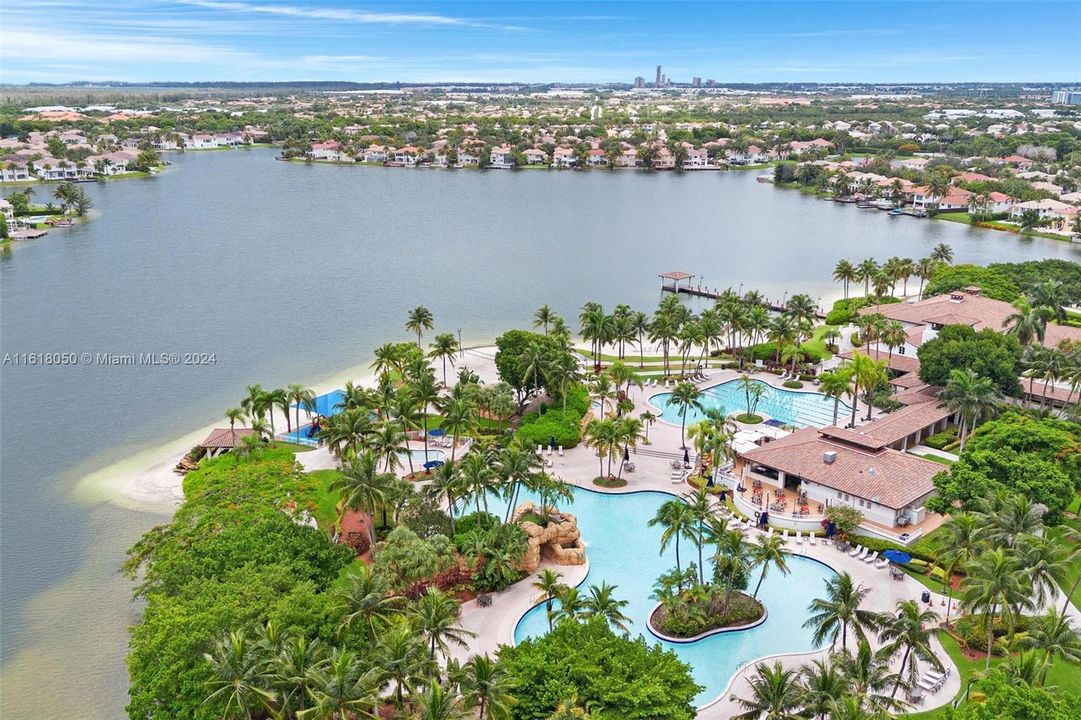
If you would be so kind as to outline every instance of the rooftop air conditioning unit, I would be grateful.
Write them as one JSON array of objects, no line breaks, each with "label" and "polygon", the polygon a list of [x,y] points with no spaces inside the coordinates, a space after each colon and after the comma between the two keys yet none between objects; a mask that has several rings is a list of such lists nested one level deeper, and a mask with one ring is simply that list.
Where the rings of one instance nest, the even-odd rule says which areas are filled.
[{"label": "rooftop air conditioning unit", "polygon": [[823,460],[825,464],[833,464],[837,457],[837,453],[834,451],[828,451],[823,453]]}]

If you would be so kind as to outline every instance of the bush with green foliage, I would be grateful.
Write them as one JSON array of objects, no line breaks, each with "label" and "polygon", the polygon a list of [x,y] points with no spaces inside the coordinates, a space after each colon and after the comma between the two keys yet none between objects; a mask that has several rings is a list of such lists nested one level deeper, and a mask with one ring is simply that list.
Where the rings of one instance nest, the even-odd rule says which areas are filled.
[{"label": "bush with green foliage", "polygon": [[989,378],[1002,393],[1017,394],[1020,390],[1018,379],[1021,368],[1020,362],[1022,351],[1016,337],[987,328],[977,332],[967,325],[948,325],[940,330],[937,337],[923,344],[917,352],[920,363],[919,376],[925,383],[942,387],[947,386],[952,370],[970,370],[980,376]]},{"label": "bush with green foliage", "polygon": [[438,534],[423,539],[407,527],[400,526],[393,529],[375,554],[372,565],[373,571],[382,576],[393,590],[404,591],[417,583],[431,578],[451,568],[456,563],[457,558],[453,544],[447,536]]},{"label": "bush with green foliage", "polygon": [[511,711],[515,720],[547,720],[561,703],[573,699],[588,709],[592,720],[692,720],[695,716],[694,698],[701,689],[692,679],[690,667],[671,652],[641,637],[633,640],[616,634],[599,618],[586,622],[564,621],[544,637],[527,639],[515,646],[504,646],[499,655],[501,667],[515,684],[514,694],[517,700]]},{"label": "bush with green foliage", "polygon": [[549,357],[565,352],[553,337],[522,330],[510,330],[500,335],[496,340],[497,351],[494,360],[500,379],[514,390],[517,395],[519,403],[526,397],[544,387],[544,373],[535,374],[526,372],[529,367],[527,360],[528,354],[535,348],[539,347]]},{"label": "bush with green foliage", "polygon": [[885,296],[879,299],[871,296],[860,296],[862,297],[843,298],[835,301],[825,320],[826,325],[846,325],[858,318],[858,311],[863,308],[878,304],[891,304],[900,303],[901,299],[891,296]]},{"label": "bush with green foliage", "polygon": [[940,267],[925,288],[925,297],[941,294],[971,286],[979,286],[985,296],[1012,303],[1024,294],[1029,294],[1036,285],[1052,280],[1061,282],[1067,294],[1067,301],[1074,303],[1081,302],[1081,264],[1062,259],[1047,259],[1017,263],[993,263],[985,267],[973,265],[957,265]]},{"label": "bush with green foliage", "polygon": [[854,533],[863,521],[864,517],[862,513],[855,507],[848,505],[841,504],[839,505],[831,505],[826,508],[824,517],[828,521],[834,523],[837,530],[842,536],[848,536]]},{"label": "bush with green foliage", "polygon": [[1053,418],[1037,418],[1017,412],[1010,412],[979,427],[967,442],[959,460],[947,470],[937,475],[934,480],[937,492],[927,503],[927,507],[938,512],[948,512],[955,502],[970,509],[1002,489],[1022,495],[1034,503],[1042,503],[1047,507],[1046,524],[1056,524],[1081,486],[1081,424]]},{"label": "bush with green foliage", "polygon": [[956,426],[951,426],[940,432],[930,435],[923,439],[923,444],[935,449],[942,450],[958,442],[958,430]]},{"label": "bush with green foliage", "polygon": [[965,703],[949,715],[950,720],[1078,720],[1081,716],[1081,695],[1077,694],[1077,688],[1034,687],[1011,680],[1003,670],[995,668],[986,676],[976,681],[970,688],[970,702]]},{"label": "bush with green foliage", "polygon": [[349,548],[332,544],[325,532],[293,521],[286,512],[314,508],[316,486],[300,471],[288,450],[269,449],[247,458],[231,454],[205,461],[185,478],[185,500],[170,523],[150,530],[130,550],[123,570],[133,578],[142,573],[136,594],[147,602],[140,622],[132,628],[127,661],[130,681],[128,716],[167,719],[220,719],[225,705],[220,700],[205,701],[212,669],[202,655],[228,630],[253,629],[273,619],[280,629],[331,640],[338,621],[336,604],[328,591],[342,569],[355,557]]},{"label": "bush with green foliage", "polygon": [[553,437],[557,446],[561,445],[565,448],[575,447],[580,441],[582,420],[589,407],[589,394],[586,388],[580,386],[567,391],[566,412],[562,408],[563,402],[550,404],[524,416],[516,433],[516,437],[525,447],[535,447],[537,444],[547,446]]}]

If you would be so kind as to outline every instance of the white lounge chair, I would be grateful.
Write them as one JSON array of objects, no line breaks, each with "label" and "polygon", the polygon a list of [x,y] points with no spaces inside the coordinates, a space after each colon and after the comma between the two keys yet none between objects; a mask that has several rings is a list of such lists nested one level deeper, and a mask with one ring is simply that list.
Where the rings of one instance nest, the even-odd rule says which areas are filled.
[{"label": "white lounge chair", "polygon": [[788,542],[787,541],[789,537],[789,530],[786,528],[784,528],[782,534],[782,540],[786,542]]},{"label": "white lounge chair", "polygon": [[937,692],[942,687],[942,682],[936,682],[932,681],[927,678],[922,678],[917,684],[918,687],[933,694]]},{"label": "white lounge chair", "polygon": [[796,540],[797,545],[801,545],[803,542],[803,535],[801,530],[797,530],[796,533],[795,542]]},{"label": "white lounge chair", "polygon": [[538,444],[536,452],[538,456],[543,454],[543,446],[540,444]]},{"label": "white lounge chair", "polygon": [[774,530],[772,526],[767,526],[767,536],[771,538],[774,534]]},{"label": "white lounge chair", "polygon": [[861,551],[856,557],[857,560],[863,560],[870,552],[869,548],[863,547]]},{"label": "white lounge chair", "polygon": [[563,446],[558,446],[558,454],[560,457],[564,456],[564,450]]},{"label": "white lounge chair", "polygon": [[861,545],[857,545],[848,553],[850,557],[856,557],[856,556],[866,552],[866,551]]},{"label": "white lounge chair", "polygon": [[549,468],[553,467],[554,463],[551,459],[546,459],[544,465]]},{"label": "white lounge chair", "polygon": [[888,566],[890,562],[888,559],[883,558],[874,563],[874,567],[877,569],[882,569]]},{"label": "white lounge chair", "polygon": [[809,533],[808,538],[808,544],[815,547],[816,543],[817,545],[815,536],[813,533]]},{"label": "white lounge chair", "polygon": [[547,449],[547,453],[550,457],[552,455],[554,451],[551,445],[549,445]]},{"label": "white lounge chair", "polygon": [[863,558],[863,561],[868,564],[872,564],[877,560],[879,555],[879,551],[876,551],[871,554]]}]

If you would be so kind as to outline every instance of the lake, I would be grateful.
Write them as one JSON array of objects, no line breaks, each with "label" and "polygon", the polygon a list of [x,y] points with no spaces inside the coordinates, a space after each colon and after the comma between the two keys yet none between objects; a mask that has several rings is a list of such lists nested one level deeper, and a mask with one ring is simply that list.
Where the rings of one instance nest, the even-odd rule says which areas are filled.
[{"label": "lake", "polygon": [[[0,371],[0,528],[3,717],[120,717],[126,701],[126,627],[138,618],[129,582],[117,573],[125,550],[145,530],[168,519],[166,512],[111,499],[108,482],[88,489],[83,477],[109,467],[104,476],[126,473],[125,459],[212,423],[245,395],[245,385],[313,384],[368,361],[373,347],[389,339],[410,339],[402,325],[408,308],[424,303],[434,312],[438,331],[460,331],[466,344],[490,341],[500,329],[529,326],[535,308],[547,302],[575,327],[579,307],[590,300],[651,310],[659,300],[659,272],[680,269],[703,275],[706,286],[756,288],[771,297],[803,291],[825,303],[840,295],[829,277],[837,258],[924,256],[940,241],[953,245],[958,263],[1057,258],[1081,260],[1081,246],[857,209],[756,183],[756,172],[663,174],[626,172],[448,171],[316,166],[275,161],[273,149],[172,155],[173,166],[156,178],[83,185],[96,203],[94,221],[10,248],[0,255],[0,353],[213,353],[217,364],[198,366],[4,366]],[[43,202],[52,189],[37,185],[36,199]]]}]

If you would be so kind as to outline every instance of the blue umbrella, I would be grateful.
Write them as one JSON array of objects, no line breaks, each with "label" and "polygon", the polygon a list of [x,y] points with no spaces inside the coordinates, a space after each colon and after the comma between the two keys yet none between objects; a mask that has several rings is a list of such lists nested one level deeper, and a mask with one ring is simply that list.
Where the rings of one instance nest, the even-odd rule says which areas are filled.
[{"label": "blue umbrella", "polygon": [[447,432],[443,429],[430,429],[427,434],[431,437],[442,437]]},{"label": "blue umbrella", "polygon": [[424,469],[429,470],[440,467],[440,466],[444,465],[444,461],[438,460],[433,460],[423,464]]},{"label": "blue umbrella", "polygon": [[909,563],[912,559],[910,555],[900,550],[891,549],[886,551],[882,554],[884,558],[894,563],[903,565]]}]

